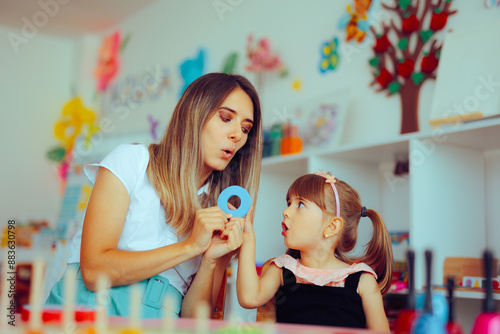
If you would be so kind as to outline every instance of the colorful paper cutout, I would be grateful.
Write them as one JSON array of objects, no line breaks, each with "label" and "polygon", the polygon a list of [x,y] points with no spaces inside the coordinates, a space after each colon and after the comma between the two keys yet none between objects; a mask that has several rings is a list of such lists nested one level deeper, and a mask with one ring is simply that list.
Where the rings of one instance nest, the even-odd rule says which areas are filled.
[{"label": "colorful paper cutout", "polygon": [[150,124],[150,132],[153,139],[155,142],[158,138],[157,133],[157,127],[159,124],[159,120],[154,118],[152,115],[148,115],[148,120]]},{"label": "colorful paper cutout", "polygon": [[333,36],[333,39],[322,44],[320,49],[321,57],[319,67],[322,74],[326,73],[326,72],[335,70],[338,64],[339,60],[339,55],[337,50],[338,46],[338,38]]},{"label": "colorful paper cutout", "polygon": [[232,52],[234,53],[229,54],[224,63],[222,71],[224,73],[230,74],[234,73],[234,68],[235,70],[237,59],[238,59],[238,55],[236,52]]},{"label": "colorful paper cutout", "polygon": [[89,126],[93,125],[96,119],[95,113],[91,110],[85,107],[82,102],[81,97],[75,97],[64,105],[59,119],[54,127],[54,134],[61,144],[67,151],[72,149],[77,136],[82,133],[84,126]]},{"label": "colorful paper cutout", "polygon": [[263,83],[265,73],[278,72],[280,77],[284,77],[289,73],[281,59],[280,55],[272,50],[272,43],[268,37],[264,37],[254,43],[254,39],[252,34],[250,34],[247,39],[246,51],[247,51],[246,57],[250,61],[245,67],[246,70],[257,74],[257,90],[261,90]]},{"label": "colorful paper cutout", "polygon": [[353,8],[351,5],[347,5],[346,12],[340,19],[338,25],[339,29],[347,31],[345,39],[348,42],[353,40],[359,43],[363,42],[369,30],[372,15],[371,15],[379,0],[353,0]]},{"label": "colorful paper cutout", "polygon": [[183,94],[184,90],[195,80],[203,74],[204,68],[205,56],[205,52],[203,49],[199,49],[198,54],[195,59],[187,59],[180,64],[179,69],[180,75],[184,82],[179,94],[179,98]]},{"label": "colorful paper cutout", "polygon": [[374,26],[370,28],[375,37],[375,44],[373,45],[374,57],[369,60],[372,71],[373,79],[370,85],[377,87],[377,92],[384,92],[389,96],[398,94],[401,102],[401,120],[400,133],[404,134],[419,131],[418,110],[419,93],[422,85],[425,81],[434,79],[442,44],[436,36],[436,32],[445,28],[449,16],[453,15],[458,11],[450,9],[453,1],[427,0],[416,1],[406,0],[393,0],[393,5],[381,4],[385,9],[394,14],[389,22],[380,22],[381,31],[376,33]]},{"label": "colorful paper cutout", "polygon": [[301,91],[302,89],[302,80],[300,78],[296,78],[298,79],[293,80],[292,85],[292,90],[295,91]]},{"label": "colorful paper cutout", "polygon": [[500,0],[485,0],[485,2],[484,3],[486,8],[492,8],[498,6],[500,6]]},{"label": "colorful paper cutout", "polygon": [[110,81],[117,75],[119,68],[119,55],[121,40],[120,32],[116,32],[111,35],[105,38],[104,39],[100,47],[98,55],[98,62],[94,74],[97,79],[97,90],[100,92],[105,90],[108,86]]}]

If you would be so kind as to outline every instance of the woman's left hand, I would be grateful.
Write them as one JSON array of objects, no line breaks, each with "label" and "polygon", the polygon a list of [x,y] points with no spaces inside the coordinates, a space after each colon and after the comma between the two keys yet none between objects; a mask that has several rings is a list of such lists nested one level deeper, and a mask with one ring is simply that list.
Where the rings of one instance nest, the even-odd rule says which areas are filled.
[{"label": "woman's left hand", "polygon": [[205,257],[214,261],[223,256],[239,248],[242,244],[245,225],[251,224],[250,220],[252,213],[252,209],[251,209],[244,218],[238,217],[233,217],[226,223],[225,228],[221,233],[214,234],[209,248],[205,253]]},{"label": "woman's left hand", "polygon": [[233,217],[227,222],[224,230],[220,233],[215,233],[212,238],[210,245],[206,252],[204,256],[209,259],[215,261],[219,258],[237,249],[241,246],[243,239],[243,234],[244,218],[237,217]]}]

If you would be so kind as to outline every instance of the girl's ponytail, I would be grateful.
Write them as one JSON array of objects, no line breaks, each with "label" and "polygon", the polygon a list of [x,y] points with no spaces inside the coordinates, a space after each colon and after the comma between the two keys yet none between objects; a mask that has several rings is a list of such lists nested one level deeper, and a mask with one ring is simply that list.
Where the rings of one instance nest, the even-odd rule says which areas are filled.
[{"label": "girl's ponytail", "polygon": [[373,229],[373,234],[371,239],[368,243],[364,256],[358,260],[365,263],[374,269],[378,277],[377,280],[381,290],[382,295],[386,295],[392,283],[392,271],[393,259],[391,238],[382,219],[376,211],[370,209],[366,209],[366,216],[372,221]]}]

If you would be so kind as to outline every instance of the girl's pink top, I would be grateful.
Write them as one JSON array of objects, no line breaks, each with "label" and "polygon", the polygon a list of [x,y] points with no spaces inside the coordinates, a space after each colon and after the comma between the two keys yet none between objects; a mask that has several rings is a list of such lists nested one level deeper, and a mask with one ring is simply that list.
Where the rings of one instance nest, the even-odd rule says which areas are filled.
[{"label": "girl's pink top", "polygon": [[300,261],[287,254],[284,254],[272,260],[271,263],[275,263],[280,268],[286,267],[288,270],[292,271],[295,276],[298,283],[319,285],[320,286],[325,286],[344,287],[345,279],[351,274],[361,271],[367,272],[373,275],[377,280],[377,276],[372,268],[364,263],[352,264],[347,268],[328,270],[330,269],[319,269],[307,267],[301,264]]}]

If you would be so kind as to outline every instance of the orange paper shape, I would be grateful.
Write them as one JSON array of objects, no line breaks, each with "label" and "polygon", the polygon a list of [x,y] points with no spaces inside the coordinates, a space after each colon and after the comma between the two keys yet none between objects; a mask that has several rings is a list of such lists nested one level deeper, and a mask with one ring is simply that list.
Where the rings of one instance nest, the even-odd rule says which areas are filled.
[{"label": "orange paper shape", "polygon": [[94,73],[97,80],[97,90],[100,92],[104,91],[108,86],[111,80],[117,75],[119,68],[119,53],[121,41],[121,37],[119,32],[115,32],[110,36],[106,37],[103,41],[99,50],[98,59],[98,63]]}]

